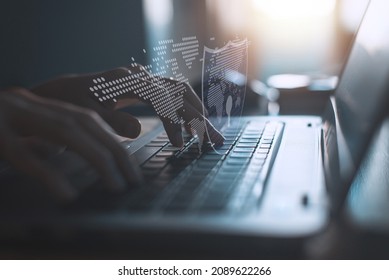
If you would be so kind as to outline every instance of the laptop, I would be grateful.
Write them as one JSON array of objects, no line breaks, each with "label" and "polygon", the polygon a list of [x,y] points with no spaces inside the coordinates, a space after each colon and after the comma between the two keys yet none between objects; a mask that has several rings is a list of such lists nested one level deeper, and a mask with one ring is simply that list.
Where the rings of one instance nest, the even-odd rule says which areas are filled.
[{"label": "laptop", "polygon": [[[200,133],[195,137],[187,135],[184,147],[179,149],[171,146],[162,125],[130,143],[125,142],[130,155],[137,159],[148,183],[144,187],[120,196],[110,196],[105,193],[94,193],[85,196],[74,204],[65,206],[47,202],[42,203],[30,198],[23,200],[22,207],[13,205],[5,195],[2,200],[2,240],[24,238],[32,241],[49,239],[69,245],[69,240],[97,244],[103,243],[120,245],[131,244],[135,247],[147,236],[149,247],[172,246],[176,241],[195,251],[221,241],[233,247],[241,245],[230,241],[249,240],[258,246],[258,240],[276,240],[274,246],[282,244],[277,242],[288,240],[304,240],[323,231],[332,219],[341,211],[351,183],[370,141],[371,136],[385,114],[388,98],[389,52],[389,41],[386,35],[389,31],[389,20],[386,15],[387,3],[383,0],[372,0],[369,5],[356,37],[335,92],[322,117],[311,116],[239,117],[233,115],[235,111],[239,116],[244,100],[236,101],[243,89],[239,74],[224,73],[224,78],[236,85],[232,89],[227,82],[224,90],[232,90],[236,92],[229,102],[227,97],[219,114],[211,101],[203,102],[209,111],[211,123],[222,132],[226,139],[223,146],[202,148]],[[78,170],[70,175],[76,184],[96,184],[97,175],[78,160]],[[5,182],[20,191],[22,185],[32,183],[12,174],[6,176]],[[71,159],[73,170],[76,164],[72,152],[66,152],[52,163],[67,166],[67,160]],[[91,81],[91,85],[116,81],[126,83],[126,76],[118,77],[101,77],[99,81]],[[203,83],[203,95],[218,82],[208,76]],[[243,58],[245,42],[232,42],[233,47],[240,48]],[[154,243],[156,239],[172,242],[168,244]],[[91,88],[89,92],[97,98],[102,98],[94,94],[97,90]],[[210,52],[209,62],[218,55]],[[239,64],[238,70],[246,67],[244,62]],[[228,47],[224,51],[233,50]]]}]

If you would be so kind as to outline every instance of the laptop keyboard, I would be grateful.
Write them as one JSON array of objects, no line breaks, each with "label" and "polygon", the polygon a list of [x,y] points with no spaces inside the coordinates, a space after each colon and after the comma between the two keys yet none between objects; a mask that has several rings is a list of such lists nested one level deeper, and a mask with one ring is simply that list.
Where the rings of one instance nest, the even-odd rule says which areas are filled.
[{"label": "laptop keyboard", "polygon": [[146,186],[132,193],[126,201],[125,209],[132,212],[147,211],[159,213],[180,213],[184,212],[195,213],[205,213],[218,211],[230,211],[239,213],[249,208],[260,200],[263,190],[264,183],[273,158],[276,152],[283,125],[278,122],[261,123],[257,122],[247,122],[244,126],[230,127],[222,133],[226,139],[224,145],[214,150],[210,147],[200,155],[196,137],[186,137],[184,147],[179,149],[171,145],[165,132],[159,135],[152,141],[137,152],[147,154],[148,159],[140,165],[146,181]]}]

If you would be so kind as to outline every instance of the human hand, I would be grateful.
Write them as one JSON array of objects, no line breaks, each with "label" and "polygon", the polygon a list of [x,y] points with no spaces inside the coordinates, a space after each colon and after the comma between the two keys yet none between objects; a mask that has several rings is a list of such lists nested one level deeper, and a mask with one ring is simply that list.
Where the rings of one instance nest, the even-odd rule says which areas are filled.
[{"label": "human hand", "polygon": [[142,66],[136,65],[129,68],[118,68],[110,71],[94,74],[64,77],[49,82],[33,89],[34,92],[41,96],[63,100],[93,109],[115,129],[119,134],[129,137],[134,137],[140,132],[140,126],[136,119],[127,114],[113,109],[132,103],[136,100],[140,100],[152,105],[154,109],[162,121],[171,143],[179,147],[183,145],[182,130],[183,124],[190,133],[198,135],[200,144],[204,141],[213,142],[216,146],[223,144],[224,138],[212,125],[207,118],[207,113],[199,99],[190,85],[170,79],[152,75]]},{"label": "human hand", "polygon": [[[116,111],[114,104],[107,106],[103,106],[88,96],[88,85],[90,81],[96,74],[88,74],[86,75],[68,75],[57,78],[37,86],[31,89],[32,92],[39,96],[49,99],[59,100],[89,109],[90,109],[98,114],[119,135],[130,138],[135,138],[141,133],[141,124],[136,118],[127,113],[120,111]],[[134,99],[130,102],[134,103]]]},{"label": "human hand", "polygon": [[65,145],[87,160],[100,174],[107,188],[113,191],[125,190],[127,184],[138,184],[141,180],[137,164],[132,162],[124,149],[112,136],[113,130],[93,111],[60,101],[41,98],[22,88],[13,88],[0,93],[0,156],[11,163],[17,169],[43,182],[45,186],[60,197],[66,199],[73,199],[77,196],[79,191],[72,186],[60,171],[53,168],[25,141],[25,137],[33,135],[46,140],[52,144]]}]

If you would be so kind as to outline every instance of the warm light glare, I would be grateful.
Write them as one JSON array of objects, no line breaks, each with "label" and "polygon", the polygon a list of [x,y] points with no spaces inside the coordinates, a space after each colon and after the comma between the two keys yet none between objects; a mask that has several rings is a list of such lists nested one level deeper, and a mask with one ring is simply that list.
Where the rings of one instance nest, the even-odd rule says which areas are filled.
[{"label": "warm light glare", "polygon": [[340,8],[341,14],[341,18],[340,18],[343,25],[349,32],[355,32],[358,27],[360,23],[367,5],[368,0],[343,0],[341,3],[341,10]]},{"label": "warm light glare", "polygon": [[336,0],[271,0],[252,0],[257,8],[259,10],[269,17],[276,19],[297,19],[315,17],[322,16],[326,16],[331,14],[335,8]]},{"label": "warm light glare", "polygon": [[173,5],[172,0],[143,0],[145,12],[148,21],[154,25],[156,27],[163,27],[170,23],[172,19],[173,15]]}]

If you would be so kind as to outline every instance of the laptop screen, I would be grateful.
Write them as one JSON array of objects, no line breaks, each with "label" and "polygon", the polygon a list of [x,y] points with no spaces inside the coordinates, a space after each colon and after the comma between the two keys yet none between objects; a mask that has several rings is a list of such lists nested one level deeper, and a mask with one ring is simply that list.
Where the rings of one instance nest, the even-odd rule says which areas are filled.
[{"label": "laptop screen", "polygon": [[354,173],[360,162],[364,151],[374,131],[375,127],[387,110],[389,67],[389,20],[387,13],[389,7],[389,3],[384,0],[372,0],[365,14],[347,62],[344,69],[337,89],[335,95],[336,100],[337,126],[337,138],[339,153],[339,163],[340,175],[342,179],[349,180]]},{"label": "laptop screen", "polygon": [[387,112],[388,99],[389,56],[389,19],[386,14],[389,4],[384,0],[372,0],[367,9],[342,73],[341,78],[335,93],[335,118],[332,113],[324,115],[324,132],[325,144],[323,148],[327,182],[333,194],[332,198],[339,211],[348,192],[348,188],[354,176],[376,127]]}]

